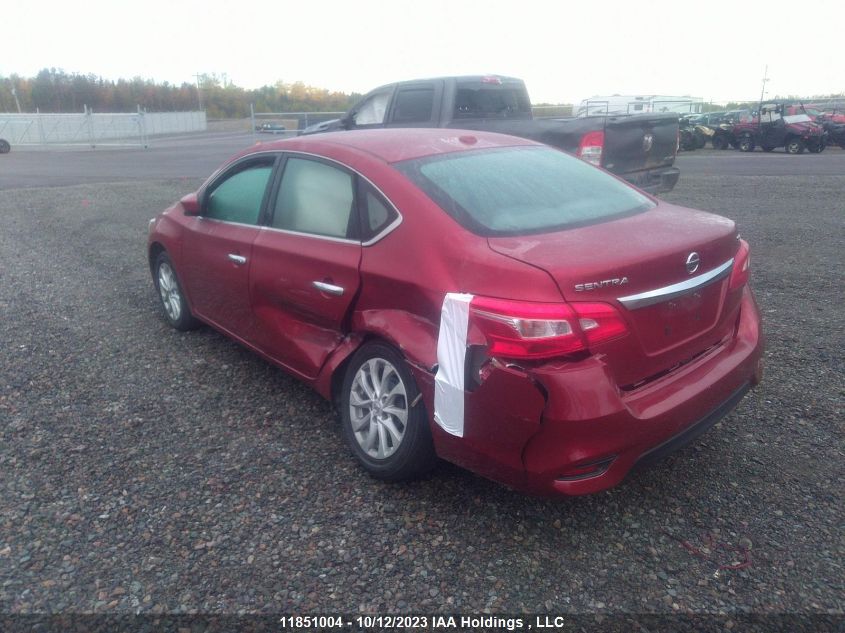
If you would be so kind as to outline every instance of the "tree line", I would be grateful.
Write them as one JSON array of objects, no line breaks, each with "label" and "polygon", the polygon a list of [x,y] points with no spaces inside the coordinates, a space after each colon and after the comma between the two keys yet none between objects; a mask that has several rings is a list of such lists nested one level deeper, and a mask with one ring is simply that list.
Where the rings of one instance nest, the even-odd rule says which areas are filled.
[{"label": "tree line", "polygon": [[[244,89],[214,74],[200,74],[196,83],[185,82],[178,85],[141,78],[110,80],[91,74],[67,73],[59,68],[42,69],[35,77],[25,77],[15,74],[5,77],[0,75],[0,112],[31,112],[58,113],[81,112],[85,106],[97,112],[134,112],[139,105],[150,112],[205,110],[209,118],[244,118],[250,115],[250,104],[254,104],[256,112],[291,112],[346,111],[360,99],[361,95],[357,93],[348,94],[314,87],[301,82],[288,83],[281,81],[255,89]],[[704,103],[703,111],[733,110],[748,107],[756,107],[756,103],[731,102],[726,104]],[[842,94],[823,97],[842,97]]]},{"label": "tree line", "polygon": [[24,77],[14,74],[8,77],[0,76],[0,112],[29,112],[60,113],[81,112],[86,106],[96,112],[134,112],[138,106],[152,112],[198,110],[201,106],[210,118],[242,118],[250,115],[250,104],[255,104],[255,112],[345,111],[362,96],[356,93],[347,94],[309,86],[302,82],[286,83],[282,81],[256,89],[247,90],[213,74],[199,76],[196,84],[186,82],[178,85],[141,78],[110,80],[91,74],[67,73],[59,68],[42,69],[35,77]]}]

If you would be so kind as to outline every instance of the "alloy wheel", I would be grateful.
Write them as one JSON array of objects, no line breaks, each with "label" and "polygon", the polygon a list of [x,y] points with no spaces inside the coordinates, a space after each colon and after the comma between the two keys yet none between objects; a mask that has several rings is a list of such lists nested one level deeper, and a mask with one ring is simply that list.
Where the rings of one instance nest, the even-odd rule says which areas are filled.
[{"label": "alloy wheel", "polygon": [[405,385],[395,366],[385,359],[376,357],[368,360],[359,368],[353,379],[350,391],[349,411],[353,434],[360,448],[369,456],[376,459],[385,459],[394,454],[401,444],[407,428],[409,413]]},{"label": "alloy wheel", "polygon": [[163,262],[159,265],[158,272],[158,282],[159,290],[163,305],[169,319],[174,322],[178,321],[182,312],[182,299],[177,280],[171,267],[167,262]]}]

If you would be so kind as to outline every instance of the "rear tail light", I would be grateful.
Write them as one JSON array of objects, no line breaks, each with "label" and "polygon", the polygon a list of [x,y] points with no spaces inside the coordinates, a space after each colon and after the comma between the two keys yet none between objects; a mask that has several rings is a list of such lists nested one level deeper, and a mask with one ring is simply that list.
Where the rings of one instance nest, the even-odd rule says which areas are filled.
[{"label": "rear tail light", "polygon": [[604,131],[591,131],[582,136],[577,152],[577,156],[583,160],[593,165],[600,166],[602,158],[604,142]]},{"label": "rear tail light", "polygon": [[748,282],[750,271],[750,248],[748,243],[744,239],[739,239],[739,247],[735,256],[730,281],[729,289],[734,290],[744,286]]},{"label": "rear tail light", "polygon": [[584,333],[588,346],[601,343],[623,335],[627,332],[627,325],[617,310],[612,305],[601,303],[576,303],[572,304],[579,316],[579,325]]},{"label": "rear tail light", "polygon": [[515,301],[475,296],[471,303],[471,320],[486,337],[489,355],[517,359],[539,359],[555,357],[586,351],[592,346],[626,334],[628,330],[625,321],[612,305],[600,303],[539,303]]}]

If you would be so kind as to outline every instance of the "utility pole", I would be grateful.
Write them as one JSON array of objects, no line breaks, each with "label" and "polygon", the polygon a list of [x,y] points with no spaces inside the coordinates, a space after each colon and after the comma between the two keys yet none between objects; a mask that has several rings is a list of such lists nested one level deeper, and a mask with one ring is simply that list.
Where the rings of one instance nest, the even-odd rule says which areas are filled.
[{"label": "utility pole", "polygon": [[768,69],[768,64],[765,67],[761,90],[760,101],[758,105],[757,116],[757,126],[759,131],[762,124],[762,104],[764,99],[765,91],[766,84],[769,80],[767,73]]},{"label": "utility pole", "polygon": [[198,73],[194,75],[196,79],[198,98],[199,110],[201,111],[203,110],[200,83],[200,78],[205,75]]},{"label": "utility pole", "polygon": [[20,103],[17,94],[16,88],[13,85],[11,88],[11,92],[15,100],[16,105],[18,113],[20,114],[22,112]]},{"label": "utility pole", "polygon": [[[760,107],[764,99],[766,83],[770,80],[767,75],[768,66],[766,65],[765,67],[763,81],[762,79],[762,84],[760,100]],[[759,107],[758,110],[759,112]]]}]

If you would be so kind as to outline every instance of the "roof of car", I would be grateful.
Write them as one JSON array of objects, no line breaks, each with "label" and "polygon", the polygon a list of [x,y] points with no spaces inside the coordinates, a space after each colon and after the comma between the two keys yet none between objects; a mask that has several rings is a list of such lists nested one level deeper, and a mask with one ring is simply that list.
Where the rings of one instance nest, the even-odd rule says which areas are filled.
[{"label": "roof of car", "polygon": [[[367,153],[387,163],[391,163],[434,155],[488,148],[535,145],[540,144],[527,139],[489,132],[447,129],[409,128],[378,129],[332,132],[297,137],[260,144],[261,151],[273,150],[312,151],[319,153],[335,147],[352,149]],[[246,153],[256,150],[254,146]]]}]

